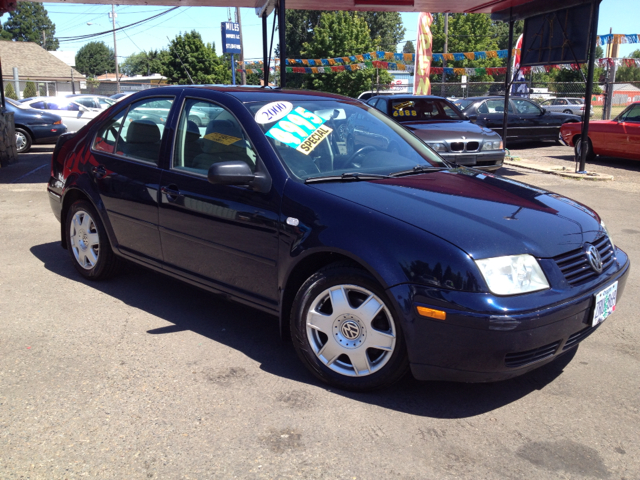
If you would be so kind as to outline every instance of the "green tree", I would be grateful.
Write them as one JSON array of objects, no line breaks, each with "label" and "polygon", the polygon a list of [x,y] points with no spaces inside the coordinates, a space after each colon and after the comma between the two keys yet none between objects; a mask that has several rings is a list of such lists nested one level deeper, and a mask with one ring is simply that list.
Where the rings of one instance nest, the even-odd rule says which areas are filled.
[{"label": "green tree", "polygon": [[76,58],[76,69],[81,73],[89,77],[93,77],[107,73],[111,73],[115,72],[115,59],[113,50],[108,47],[103,41],[94,41],[86,44],[77,51]]},{"label": "green tree", "polygon": [[33,42],[50,51],[58,50],[59,43],[55,36],[55,26],[48,16],[47,10],[44,8],[43,4],[39,3],[24,1],[26,2],[18,2],[15,10],[9,13],[9,18],[3,26],[4,30],[10,34],[12,39],[19,41]]},{"label": "green tree", "polygon": [[1,28],[1,24],[0,27],[0,40],[7,40],[11,41],[13,39],[11,34],[5,30]]},{"label": "green tree", "polygon": [[7,85],[5,89],[5,97],[10,98],[16,100],[18,100],[18,98],[12,83],[7,83]]},{"label": "green tree", "polygon": [[168,51],[168,59],[161,73],[168,78],[169,83],[178,84],[190,84],[189,74],[195,84],[231,84],[231,68],[229,64],[224,65],[216,53],[214,44],[204,44],[200,34],[194,30],[190,32],[178,35],[170,43]]},{"label": "green tree", "polygon": [[147,52],[142,52],[129,56],[119,67],[121,72],[128,76],[141,75],[151,75],[155,73],[162,73],[166,64],[169,60],[170,55],[167,50],[151,50]]},{"label": "green tree", "polygon": [[34,82],[28,81],[25,86],[25,88],[23,92],[23,98],[28,98],[32,97],[37,96],[37,91],[36,86]]},{"label": "green tree", "polygon": [[[509,30],[509,22],[495,21],[492,25],[493,32],[496,42],[496,49],[503,50],[508,48]],[[514,23],[514,30],[513,41],[514,49],[519,36],[523,33],[524,27],[524,20],[519,20]]]},{"label": "green tree", "polygon": [[[629,67],[623,66],[619,67],[616,73],[616,83],[625,82],[640,82],[640,69],[636,66]],[[633,58],[635,59],[640,58],[640,50],[635,50],[626,58]]]},{"label": "green tree", "polygon": [[[358,12],[357,15],[363,18],[368,26],[374,47],[389,52],[396,52],[398,45],[404,37],[406,31],[403,25],[401,17],[399,12]],[[352,16],[357,13],[351,12]]]},{"label": "green tree", "polygon": [[403,48],[403,53],[415,53],[415,48],[413,42],[409,40],[409,41],[406,42],[404,47]]},{"label": "green tree", "polygon": [[[313,42],[304,43],[301,55],[305,58],[328,58],[348,56],[371,51],[374,48],[368,26],[363,17],[356,13],[338,11],[322,13],[319,24],[314,30]],[[303,86],[310,89],[341,94],[354,97],[358,96],[362,91],[371,90],[375,80],[375,70],[371,69],[307,75]],[[387,71],[381,70],[379,79],[381,84],[389,84],[393,78]]]}]

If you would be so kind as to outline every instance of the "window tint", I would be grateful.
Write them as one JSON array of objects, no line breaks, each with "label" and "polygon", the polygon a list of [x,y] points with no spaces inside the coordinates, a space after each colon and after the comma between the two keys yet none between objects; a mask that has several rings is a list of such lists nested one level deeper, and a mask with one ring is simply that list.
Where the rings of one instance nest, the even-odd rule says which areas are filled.
[{"label": "window tint", "polygon": [[28,105],[32,108],[37,109],[46,109],[46,105],[44,101],[38,101],[30,104]]},{"label": "window tint", "polygon": [[564,99],[558,99],[555,101],[555,105],[567,105],[567,101]]},{"label": "window tint", "polygon": [[376,105],[376,108],[380,111],[386,114],[387,112],[387,104],[386,100],[382,99],[378,99],[378,101]]},{"label": "window tint", "polygon": [[625,112],[622,116],[622,121],[629,122],[640,122],[640,104],[636,105],[634,105]]},{"label": "window tint", "polygon": [[[490,113],[488,114],[497,113],[504,113],[504,99],[491,99],[493,100],[488,100],[483,103],[478,109],[478,113]],[[508,106],[508,113],[513,113],[511,103]]]},{"label": "window tint", "polygon": [[570,104],[577,105],[581,105],[582,103],[583,102],[579,99],[569,99]]},{"label": "window tint", "polygon": [[539,115],[543,113],[540,108],[531,102],[521,99],[513,99],[512,102],[514,103],[518,113],[523,114],[532,114]]},{"label": "window tint", "polygon": [[185,103],[178,125],[173,160],[173,168],[206,175],[210,166],[215,163],[230,161],[242,161],[248,164],[254,172],[257,156],[246,134],[234,116],[226,109],[216,104],[196,99],[188,99]]},{"label": "window tint", "polygon": [[148,105],[158,102],[157,98],[138,101],[131,105],[126,113],[120,113],[99,130],[94,143],[93,149],[157,164],[159,159],[161,142],[165,124],[173,99],[162,99],[164,108],[153,108]]},{"label": "window tint", "polygon": [[122,120],[126,113],[126,110],[125,110],[109,121],[98,131],[93,144],[93,149],[99,151],[109,153],[116,153],[122,155],[123,151],[117,151],[117,141],[120,137],[120,132],[122,124]]}]

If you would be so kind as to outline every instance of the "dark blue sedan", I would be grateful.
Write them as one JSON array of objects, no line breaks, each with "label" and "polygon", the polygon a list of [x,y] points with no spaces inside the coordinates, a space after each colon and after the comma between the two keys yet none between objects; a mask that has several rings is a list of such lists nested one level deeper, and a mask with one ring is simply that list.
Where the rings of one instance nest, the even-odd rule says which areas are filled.
[{"label": "dark blue sedan", "polygon": [[60,116],[46,112],[25,107],[14,101],[7,98],[6,103],[7,110],[14,113],[14,118],[16,138],[16,144],[18,153],[24,153],[28,152],[33,144],[55,144],[60,136],[67,131],[67,127],[63,124]]},{"label": "dark blue sedan", "polygon": [[[629,271],[628,255],[614,245],[598,213],[565,197],[485,172],[451,165],[393,119],[358,101],[325,93],[234,87],[191,87],[173,86],[136,93],[102,114],[79,133],[63,135],[54,152],[48,194],[54,213],[61,223],[61,240],[78,272],[90,281],[110,277],[126,259],[278,316],[283,337],[291,339],[300,358],[316,377],[342,389],[367,390],[392,384],[409,370],[421,380],[493,381],[517,376],[549,362],[570,351],[608,319],[622,294]],[[340,127],[354,115],[360,115],[377,135],[361,135],[348,149]],[[208,123],[200,127],[191,119],[191,111],[206,112]],[[153,105],[160,105],[151,116],[141,115]]]}]

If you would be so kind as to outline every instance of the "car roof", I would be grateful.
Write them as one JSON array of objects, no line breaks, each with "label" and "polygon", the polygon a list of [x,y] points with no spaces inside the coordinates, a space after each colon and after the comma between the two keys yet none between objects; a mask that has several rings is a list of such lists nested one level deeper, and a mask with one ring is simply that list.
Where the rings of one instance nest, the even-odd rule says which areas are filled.
[{"label": "car roof", "polygon": [[[422,99],[443,100],[448,100],[445,98],[440,96],[430,95],[422,95],[402,94],[393,95],[393,100],[414,99]],[[385,98],[381,95],[376,96],[372,96],[370,100],[374,98]]]},{"label": "car roof", "polygon": [[151,92],[159,92],[160,95],[185,91],[194,93],[200,90],[206,90],[215,91],[227,94],[236,98],[243,103],[271,101],[309,101],[325,99],[328,100],[332,99],[352,102],[360,105],[362,103],[352,98],[329,93],[303,90],[285,89],[256,86],[209,85],[191,85],[187,86],[165,86],[143,91],[148,94]]}]

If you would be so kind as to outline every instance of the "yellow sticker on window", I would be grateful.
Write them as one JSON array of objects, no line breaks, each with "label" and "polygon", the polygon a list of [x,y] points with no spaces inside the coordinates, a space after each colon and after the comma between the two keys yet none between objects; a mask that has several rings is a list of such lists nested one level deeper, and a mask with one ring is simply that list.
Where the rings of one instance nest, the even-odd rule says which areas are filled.
[{"label": "yellow sticker on window", "polygon": [[393,109],[398,110],[400,110],[407,107],[413,107],[415,103],[413,102],[415,101],[408,101],[393,105]]},{"label": "yellow sticker on window", "polygon": [[226,145],[230,145],[240,140],[240,138],[215,132],[213,132],[204,136],[204,139],[210,140],[219,143]]},{"label": "yellow sticker on window", "polygon": [[298,151],[306,155],[307,155],[312,151],[327,137],[331,134],[333,130],[325,125],[320,125],[314,132],[310,134],[308,138],[303,141],[296,149]]}]

